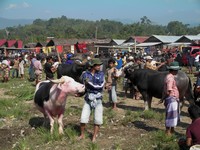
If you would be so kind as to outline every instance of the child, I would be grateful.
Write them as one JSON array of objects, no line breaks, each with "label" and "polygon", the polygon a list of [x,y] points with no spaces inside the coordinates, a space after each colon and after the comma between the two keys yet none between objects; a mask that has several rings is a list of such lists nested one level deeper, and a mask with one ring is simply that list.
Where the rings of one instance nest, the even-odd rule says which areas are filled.
[{"label": "child", "polygon": [[9,74],[9,68],[10,70],[9,65],[7,59],[5,62],[5,59],[2,63],[2,67],[1,65],[3,72],[3,82],[8,82]]},{"label": "child", "polygon": [[117,83],[116,80],[117,82],[116,70],[115,65],[115,61],[114,59],[110,59],[108,62],[109,68],[107,70],[107,78],[106,85],[106,89],[108,89],[109,96],[109,100],[112,104],[113,102],[113,109],[116,109],[117,107],[117,100],[116,87]]}]

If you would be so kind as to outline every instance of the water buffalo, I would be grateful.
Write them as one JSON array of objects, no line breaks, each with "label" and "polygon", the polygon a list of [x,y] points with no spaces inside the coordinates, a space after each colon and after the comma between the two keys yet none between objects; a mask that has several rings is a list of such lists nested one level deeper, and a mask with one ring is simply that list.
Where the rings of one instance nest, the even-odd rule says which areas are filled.
[{"label": "water buffalo", "polygon": [[[169,71],[164,72],[154,71],[156,70],[144,69],[136,69],[133,67],[128,67],[130,68],[125,68],[124,71],[126,77],[131,80],[131,81],[138,89],[140,93],[141,93],[144,100],[145,108],[145,110],[149,110],[147,109],[151,108],[152,97],[160,98],[161,99],[163,95],[164,84],[164,80],[168,72]],[[179,92],[179,98],[182,102],[185,97],[191,103],[193,103],[194,99],[191,82],[190,78],[182,71],[179,71],[175,78]]]},{"label": "water buffalo", "polygon": [[71,77],[65,76],[62,77],[62,78],[55,80],[50,81],[48,80],[40,82],[37,84],[34,97],[34,102],[39,110],[40,111],[43,113],[45,118],[48,117],[50,121],[51,130],[50,128],[51,133],[53,133],[54,123],[54,118],[58,117],[59,131],[60,134],[63,134],[63,116],[65,109],[67,95],[72,94],[77,96],[81,93],[84,93],[85,89],[85,86],[75,81]]},{"label": "water buffalo", "polygon": [[74,63],[72,64],[59,64],[57,70],[57,77],[58,79],[62,77],[63,76],[67,76],[72,77],[75,81],[80,82],[81,82],[80,79],[80,77],[83,71],[85,71],[87,68],[88,70],[89,64],[88,62],[74,61]]}]

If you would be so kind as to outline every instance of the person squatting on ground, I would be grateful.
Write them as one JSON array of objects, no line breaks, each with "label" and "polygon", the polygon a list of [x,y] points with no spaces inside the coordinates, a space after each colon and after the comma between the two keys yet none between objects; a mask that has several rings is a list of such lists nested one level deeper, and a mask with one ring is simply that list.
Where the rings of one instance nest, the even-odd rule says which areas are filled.
[{"label": "person squatting on ground", "polygon": [[106,87],[104,87],[108,90],[109,96],[109,101],[113,106],[112,105],[113,109],[116,109],[117,107],[117,92],[116,94],[117,79],[118,77],[116,75],[115,60],[111,58],[111,59],[108,60],[108,64],[109,68],[107,70],[107,74]]},{"label": "person squatting on ground", "polygon": [[92,139],[93,142],[95,142],[101,124],[102,126],[103,122],[103,114],[102,95],[103,89],[105,82],[104,72],[100,71],[100,67],[102,64],[101,60],[98,58],[93,58],[91,61],[91,68],[83,73],[81,77],[83,82],[84,83],[86,88],[86,92],[85,97],[84,96],[85,102],[82,111],[80,124],[81,134],[79,137],[79,139],[83,139],[85,137],[84,132],[86,125],[86,123],[88,123],[90,115],[92,110],[94,111],[94,131]]},{"label": "person squatting on ground", "polygon": [[178,72],[179,69],[180,71],[179,63],[175,61],[173,62],[172,62],[168,68],[169,69],[169,73],[167,75],[165,79],[164,90],[164,103],[166,110],[166,116],[165,120],[166,132],[167,135],[170,135],[174,133],[174,127],[176,127],[178,122],[180,118],[179,113],[179,92],[176,84],[175,77],[174,77]]},{"label": "person squatting on ground", "polygon": [[187,127],[186,134],[186,139],[180,139],[178,143],[181,150],[189,150],[190,147],[194,145],[200,144],[200,107],[196,105],[192,104],[194,105],[192,105],[188,108],[188,112],[191,119],[192,119],[192,123]]}]

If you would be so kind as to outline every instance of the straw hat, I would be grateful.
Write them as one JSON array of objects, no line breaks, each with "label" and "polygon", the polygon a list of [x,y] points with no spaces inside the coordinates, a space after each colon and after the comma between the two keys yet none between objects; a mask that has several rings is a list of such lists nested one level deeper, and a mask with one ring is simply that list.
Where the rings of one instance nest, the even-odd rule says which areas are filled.
[{"label": "straw hat", "polygon": [[147,61],[148,60],[152,60],[153,58],[150,56],[146,56]]}]

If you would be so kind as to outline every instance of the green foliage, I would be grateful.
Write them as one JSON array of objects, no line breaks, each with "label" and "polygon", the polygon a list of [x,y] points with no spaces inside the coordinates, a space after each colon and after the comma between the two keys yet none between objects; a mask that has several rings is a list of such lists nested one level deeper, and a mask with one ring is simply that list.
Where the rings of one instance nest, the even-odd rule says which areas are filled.
[{"label": "green foliage", "polygon": [[[137,148],[138,149],[147,149],[152,150],[150,149],[159,150],[172,150],[179,149],[178,144],[176,139],[178,138],[175,135],[169,136],[166,135],[164,131],[159,130],[159,131],[149,133],[148,136],[141,138],[141,141]],[[141,144],[144,143],[146,144]]]},{"label": "green foliage", "polygon": [[67,127],[64,131],[65,134],[70,141],[74,143],[76,140],[78,136],[78,132],[73,128],[75,127]]},{"label": "green foliage", "polygon": [[41,139],[44,143],[47,143],[56,141],[61,140],[63,136],[59,134],[58,129],[58,125],[56,124],[54,124],[54,130],[52,135],[49,130],[45,128],[42,127],[37,129],[37,133],[38,133]]},{"label": "green foliage", "polygon": [[159,113],[152,110],[146,110],[145,112],[144,110],[140,116],[145,119],[155,119],[160,121],[164,119],[164,115]]},{"label": "green foliage", "polygon": [[140,116],[140,112],[134,112],[130,110],[126,110],[125,115],[125,116],[122,120],[122,122],[121,120],[122,125],[126,126],[127,124],[132,122],[136,120],[137,120],[141,119],[139,118]]},{"label": "green foliage", "polygon": [[187,34],[188,30],[187,32],[188,28],[188,27],[187,23],[185,26],[182,22],[177,21],[173,21],[169,23],[168,22],[167,28],[169,32],[170,35],[183,35]]},{"label": "green foliage", "polygon": [[16,146],[16,147],[13,148],[16,150],[23,150],[32,149],[34,148],[30,148],[30,145],[27,140],[23,138],[23,139],[20,140]]},{"label": "green foliage", "polygon": [[71,107],[69,107],[65,110],[65,114],[68,115],[81,115],[82,108],[80,107],[75,108]]},{"label": "green foliage", "polygon": [[88,146],[88,148],[86,149],[91,150],[99,150],[100,149],[97,143],[89,143]]},{"label": "green foliage", "polygon": [[141,120],[143,117],[143,119],[147,119],[151,120],[150,119],[154,120],[163,121],[164,119],[164,114],[159,113],[152,110],[144,111],[140,111],[134,112],[130,110],[126,110],[125,115],[126,116],[122,119],[122,123],[123,125],[127,125],[127,124],[137,120]]},{"label": "green foliage", "polygon": [[[198,34],[200,29],[200,25],[196,27],[189,27],[189,25],[178,21],[173,21],[169,22],[167,26],[165,26],[153,23],[147,16],[143,16],[140,20],[141,21],[130,24],[123,24],[123,23],[106,19],[103,19],[95,21],[91,21],[79,19],[74,19],[68,18],[65,16],[57,18],[50,18],[49,20],[45,20],[37,19],[33,21],[33,24],[29,25],[22,26],[20,25],[16,27],[9,27],[6,29],[10,32],[9,39],[20,39],[24,41],[24,43],[33,42],[44,42],[48,36],[52,36],[58,38],[75,38],[90,39],[95,38],[95,32],[98,32],[97,38],[119,38],[126,39],[131,36],[134,35],[140,36],[144,35],[148,36],[153,34],[160,35],[171,35]],[[0,32],[0,38],[6,38],[5,30],[3,28]]]},{"label": "green foliage", "polygon": [[103,125],[106,125],[110,122],[114,120],[115,120],[116,114],[116,112],[111,108],[107,109],[104,109],[103,121]]},{"label": "green foliage", "polygon": [[123,150],[120,148],[120,144],[118,143],[114,143],[113,149],[118,150]]}]

